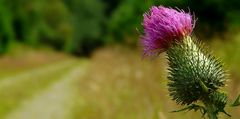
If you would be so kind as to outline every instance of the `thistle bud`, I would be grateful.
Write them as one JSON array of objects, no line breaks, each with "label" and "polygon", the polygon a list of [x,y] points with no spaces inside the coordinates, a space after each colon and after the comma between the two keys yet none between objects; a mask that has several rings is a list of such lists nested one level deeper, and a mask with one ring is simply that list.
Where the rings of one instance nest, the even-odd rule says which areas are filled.
[{"label": "thistle bud", "polygon": [[213,92],[214,92],[225,85],[226,75],[220,62],[215,58],[209,54],[199,45],[197,46],[198,43],[193,41],[191,37],[186,37],[182,43],[176,43],[170,47],[167,51],[169,66],[169,74],[168,79],[170,80],[168,84],[170,93],[173,99],[177,101],[177,103],[186,104],[190,104],[199,100],[201,100]]}]

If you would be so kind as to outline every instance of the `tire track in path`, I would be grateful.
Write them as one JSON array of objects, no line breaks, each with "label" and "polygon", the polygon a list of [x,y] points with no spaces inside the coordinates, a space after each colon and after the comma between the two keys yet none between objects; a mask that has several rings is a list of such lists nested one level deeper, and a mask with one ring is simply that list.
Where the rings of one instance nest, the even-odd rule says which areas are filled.
[{"label": "tire track in path", "polygon": [[86,62],[82,62],[84,63],[75,64],[77,65],[68,72],[62,78],[52,85],[48,87],[38,94],[37,94],[30,99],[28,100],[23,101],[21,105],[6,116],[5,119],[70,119],[72,114],[71,112],[74,107],[75,103],[74,99],[78,97],[77,91],[77,87],[73,84],[75,84],[77,80],[80,80],[82,75],[83,75],[86,68]]}]

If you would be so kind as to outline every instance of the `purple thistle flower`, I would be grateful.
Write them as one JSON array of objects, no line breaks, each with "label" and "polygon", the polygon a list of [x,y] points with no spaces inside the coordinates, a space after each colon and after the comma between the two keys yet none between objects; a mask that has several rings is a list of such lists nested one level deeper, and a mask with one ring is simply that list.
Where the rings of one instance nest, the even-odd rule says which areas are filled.
[{"label": "purple thistle flower", "polygon": [[141,44],[143,45],[144,49],[144,56],[152,56],[157,55],[162,52],[166,50],[173,41],[180,41],[185,37],[191,34],[194,26],[194,22],[191,15],[188,13],[186,13],[182,10],[177,10],[160,6],[159,7],[153,6],[150,10],[150,12],[143,15],[144,17],[143,24],[142,22],[144,29],[144,34],[142,37]]}]

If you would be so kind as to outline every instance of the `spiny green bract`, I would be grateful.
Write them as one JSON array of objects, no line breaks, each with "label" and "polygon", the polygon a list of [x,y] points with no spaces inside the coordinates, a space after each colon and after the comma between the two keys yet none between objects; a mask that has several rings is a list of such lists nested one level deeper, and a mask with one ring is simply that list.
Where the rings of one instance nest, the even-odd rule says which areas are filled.
[{"label": "spiny green bract", "polygon": [[221,112],[223,112],[228,115],[225,111],[224,109],[226,104],[227,104],[227,95],[224,93],[216,91],[217,92],[211,92],[213,93],[209,94],[209,96],[203,99],[204,104],[205,103],[209,103],[215,106],[216,106],[215,111],[216,113]]},{"label": "spiny green bract", "polygon": [[226,76],[224,69],[223,71],[222,64],[218,60],[203,50],[201,44],[193,40],[189,37],[184,38],[183,42],[174,44],[167,50],[169,67],[169,74],[168,79],[170,80],[168,84],[169,88],[168,89],[173,100],[183,105],[186,104],[190,104],[198,100],[203,100],[203,98],[207,96],[211,93],[217,91],[221,87],[225,86]]}]

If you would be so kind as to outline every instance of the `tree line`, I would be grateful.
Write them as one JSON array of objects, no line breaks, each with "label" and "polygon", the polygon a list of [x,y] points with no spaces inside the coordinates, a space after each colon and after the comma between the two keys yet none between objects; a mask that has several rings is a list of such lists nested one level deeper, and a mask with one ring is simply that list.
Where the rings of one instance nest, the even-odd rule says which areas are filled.
[{"label": "tree line", "polygon": [[188,11],[188,9],[196,15],[199,20],[199,32],[202,31],[211,34],[210,32],[215,31],[220,32],[226,30],[230,26],[237,27],[240,23],[240,2],[237,0],[203,0],[199,1],[189,0],[141,0],[143,1],[135,0],[0,0],[0,53],[6,53],[12,46],[16,42],[24,43],[33,47],[40,47],[43,45],[48,45],[58,50],[77,55],[88,55],[97,47],[110,43],[137,43],[137,38],[142,31],[141,22],[143,13],[148,10],[151,5],[163,5],[180,8]]}]

